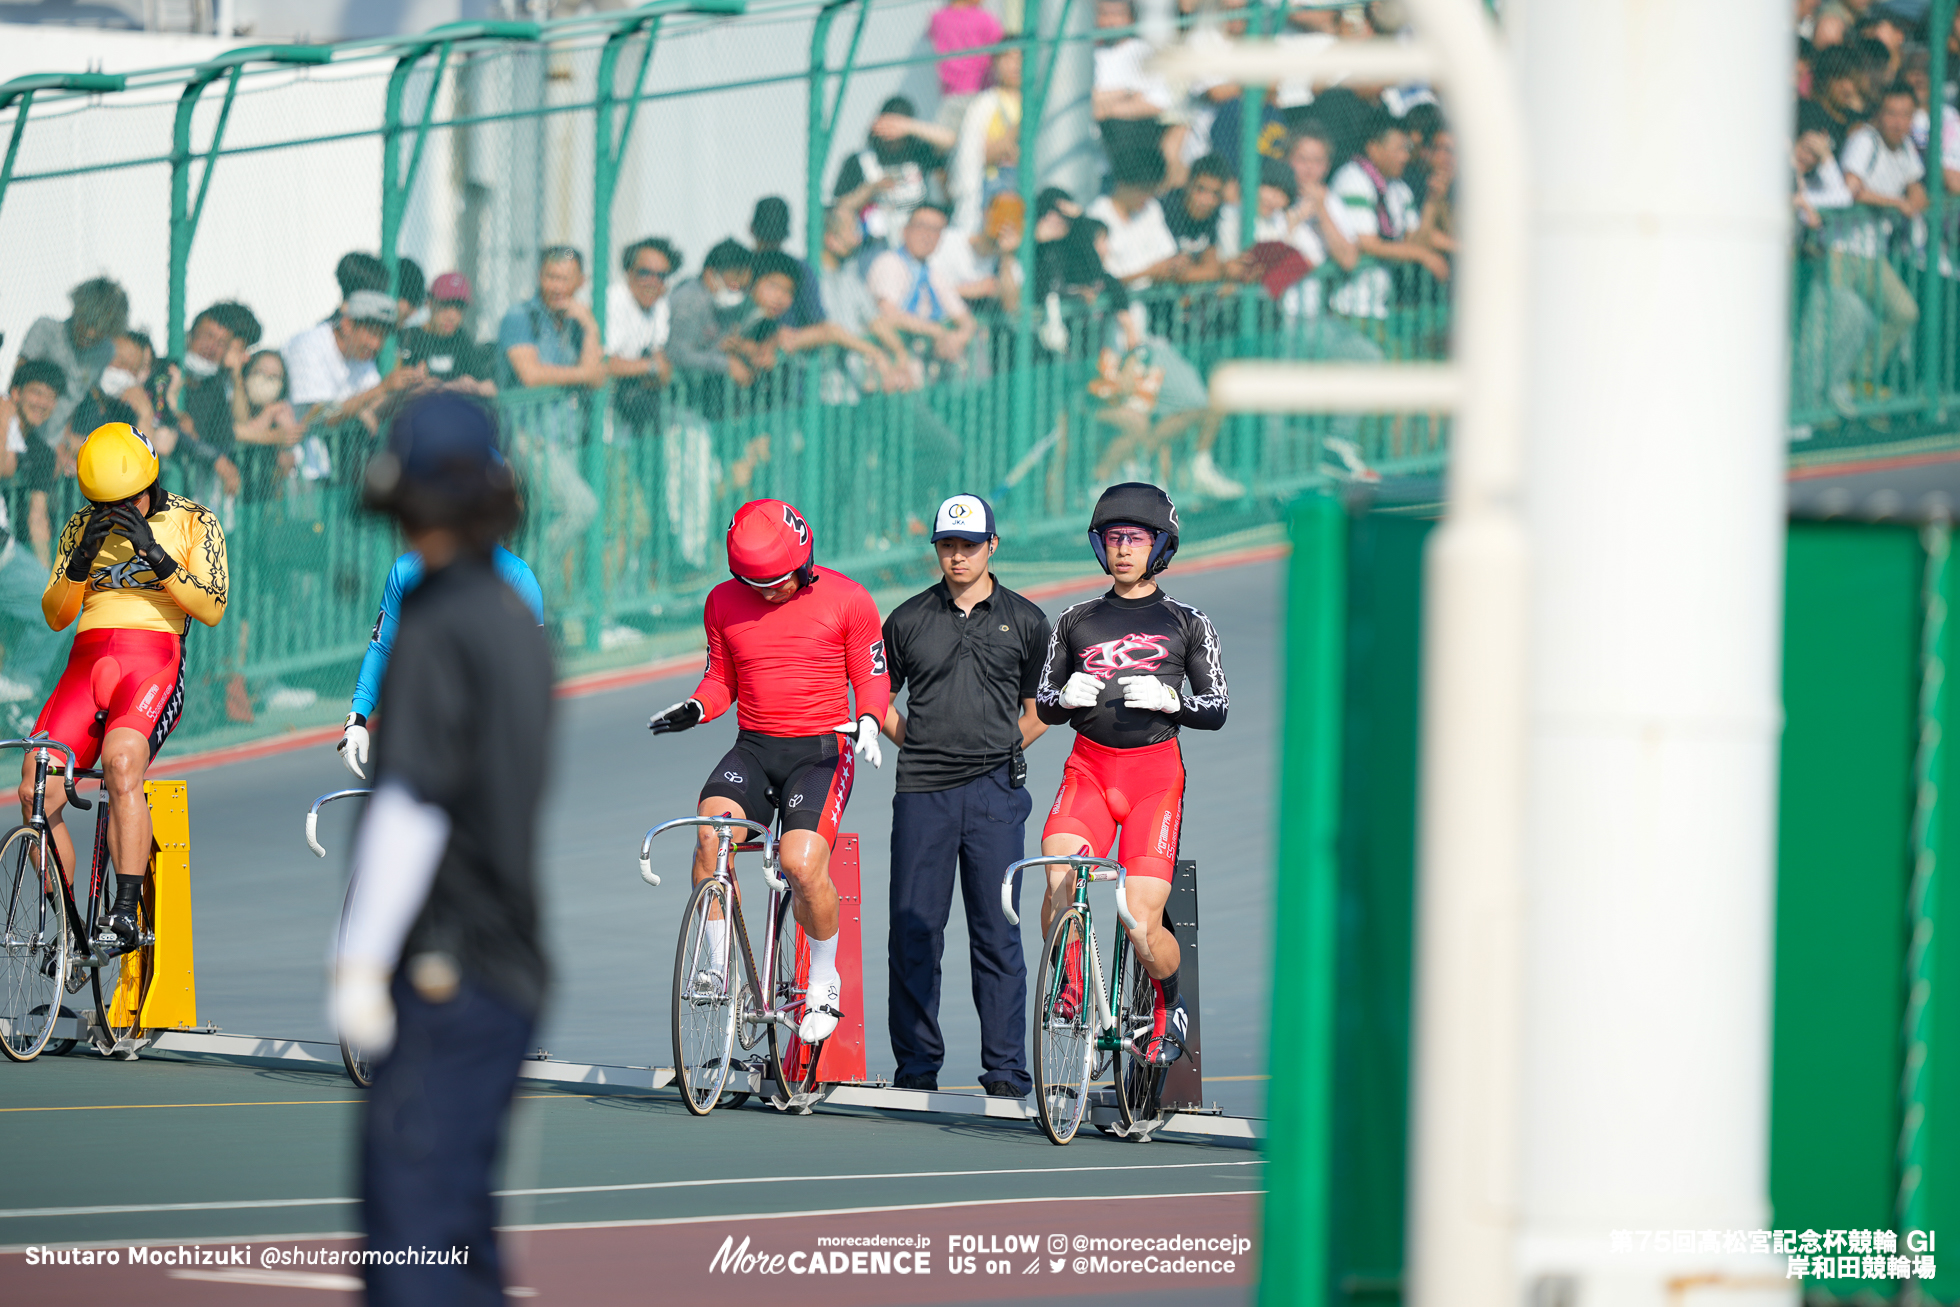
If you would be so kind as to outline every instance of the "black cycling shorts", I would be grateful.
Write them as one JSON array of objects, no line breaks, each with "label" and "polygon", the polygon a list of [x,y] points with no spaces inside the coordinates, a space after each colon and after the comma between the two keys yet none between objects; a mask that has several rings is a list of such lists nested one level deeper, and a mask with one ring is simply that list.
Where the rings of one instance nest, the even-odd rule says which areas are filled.
[{"label": "black cycling shorts", "polygon": [[700,792],[701,801],[718,796],[739,804],[747,818],[769,825],[778,806],[783,812],[783,830],[814,830],[833,848],[853,783],[853,752],[849,746],[840,747],[840,736],[833,733],[807,737],[775,737],[741,729],[733,747],[723,757]]}]

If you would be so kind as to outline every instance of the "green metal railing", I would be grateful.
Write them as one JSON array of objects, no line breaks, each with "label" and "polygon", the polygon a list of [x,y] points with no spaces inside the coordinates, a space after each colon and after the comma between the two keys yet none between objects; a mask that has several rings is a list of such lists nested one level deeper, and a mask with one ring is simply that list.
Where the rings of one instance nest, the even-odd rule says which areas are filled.
[{"label": "green metal railing", "polygon": [[[506,390],[495,402],[527,502],[515,545],[540,574],[559,651],[575,667],[628,659],[696,623],[701,595],[721,578],[719,531],[740,501],[766,494],[794,500],[816,524],[823,559],[872,583],[912,580],[929,566],[924,529],[939,498],[960,489],[989,494],[1020,557],[1073,548],[1081,515],[1104,483],[1141,476],[1171,484],[1196,531],[1279,521],[1289,497],[1363,465],[1383,474],[1440,472],[1447,438],[1442,416],[1222,419],[1205,408],[1205,379],[1214,363],[1234,357],[1438,358],[1448,351],[1448,287],[1404,280],[1386,317],[1299,314],[1252,286],[1161,288],[1135,298],[1146,343],[1130,358],[1112,307],[1065,299],[1066,346],[1054,348],[1039,295],[990,314],[959,365],[921,364],[927,381],[908,393],[882,394],[836,350],[787,355],[750,388],[680,374],[664,389]],[[193,310],[192,258],[231,161],[266,152],[374,140],[371,173],[334,178],[339,190],[372,188],[377,224],[370,239],[394,288],[430,200],[467,201],[467,170],[456,162],[481,130],[512,184],[494,236],[517,281],[497,293],[521,299],[537,247],[569,239],[585,251],[594,314],[604,334],[622,173],[639,124],[679,98],[799,84],[807,94],[803,189],[808,245],[815,247],[839,124],[854,77],[933,63],[937,56],[869,57],[881,15],[864,0],[659,0],[636,9],[544,23],[452,23],[409,38],[335,45],[246,46],[194,65],[127,74],[63,74],[20,79],[0,87],[0,111],[14,114],[0,185],[0,213],[26,188],[112,180],[168,169],[154,230],[168,230],[161,353],[181,360]],[[331,455],[330,475],[286,478],[275,498],[232,498],[190,442],[166,460],[166,484],[219,510],[230,540],[233,603],[222,627],[193,636],[181,746],[325,719],[346,690],[397,542],[387,524],[359,511],[355,487],[376,435],[358,423],[309,429]],[[1043,159],[1074,147],[1048,129],[1062,59],[1089,57],[1074,0],[1035,0],[1002,48],[1023,53],[1020,191],[1032,211]],[[724,21],[810,23],[806,67],[664,87],[655,49]],[[569,176],[590,189],[571,226],[520,209]],[[93,152],[35,147],[38,131],[82,133],[77,118],[114,124]],[[50,495],[55,530],[79,501],[71,481]],[[1346,276],[1320,268],[1317,302],[1330,304]],[[1038,274],[1032,232],[1018,251],[1024,285]],[[758,193],[770,183],[731,171],[721,186]],[[1201,450],[1224,480],[1192,480]],[[491,300],[475,331],[488,335],[503,303]],[[168,122],[163,140],[128,127]],[[547,150],[545,126],[571,125]]]}]

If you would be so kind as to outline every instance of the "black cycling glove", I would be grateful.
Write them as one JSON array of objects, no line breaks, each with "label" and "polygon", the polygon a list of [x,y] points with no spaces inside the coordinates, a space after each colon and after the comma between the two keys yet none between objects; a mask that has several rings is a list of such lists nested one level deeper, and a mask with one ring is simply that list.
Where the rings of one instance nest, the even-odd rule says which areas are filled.
[{"label": "black cycling glove", "polygon": [[656,733],[670,733],[688,730],[700,723],[703,716],[703,707],[692,697],[668,708],[650,719],[649,729]]},{"label": "black cycling glove", "polygon": [[115,524],[112,507],[97,504],[86,521],[82,535],[71,551],[63,571],[70,581],[81,583],[87,580],[96,557]]},{"label": "black cycling glove", "polygon": [[115,525],[130,541],[137,556],[147,564],[159,581],[165,580],[177,570],[178,564],[157,541],[148,522],[131,502],[126,501],[114,507]]}]

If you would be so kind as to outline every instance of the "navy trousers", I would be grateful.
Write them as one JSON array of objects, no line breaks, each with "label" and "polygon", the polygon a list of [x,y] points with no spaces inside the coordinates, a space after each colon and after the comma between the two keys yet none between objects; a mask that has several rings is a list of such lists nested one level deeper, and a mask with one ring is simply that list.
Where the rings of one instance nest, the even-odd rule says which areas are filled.
[{"label": "navy trousers", "polygon": [[534,1019],[467,979],[448,1003],[428,1003],[398,974],[392,990],[398,1018],[395,1046],[377,1068],[366,1106],[362,1148],[362,1190],[369,1250],[469,1250],[464,1265],[372,1265],[364,1268],[369,1307],[465,1307],[502,1307],[504,1296],[493,1225],[492,1169]]},{"label": "navy trousers", "polygon": [[[1019,928],[1009,925],[1001,911],[1000,883],[1007,865],[1024,857],[1025,824],[1033,805],[1027,790],[1010,787],[1007,763],[990,774],[946,791],[895,794],[890,874],[889,1024],[898,1077],[937,1077],[946,1054],[938,1019],[941,990],[941,961],[956,869],[961,886],[971,950],[972,989],[981,1027],[981,1079],[1007,1081],[1022,1095],[1032,1090],[1026,1055],[1026,969]],[[1019,912],[1020,879],[1017,875],[1013,896]]]}]

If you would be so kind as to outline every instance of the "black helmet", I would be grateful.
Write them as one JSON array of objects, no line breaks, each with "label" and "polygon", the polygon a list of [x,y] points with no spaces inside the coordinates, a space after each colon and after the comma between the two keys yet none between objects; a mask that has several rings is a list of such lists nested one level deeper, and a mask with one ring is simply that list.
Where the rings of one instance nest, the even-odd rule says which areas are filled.
[{"label": "black helmet", "polygon": [[1178,547],[1179,527],[1174,504],[1164,490],[1152,484],[1132,482],[1113,485],[1103,492],[1096,505],[1088,532],[1095,555],[1106,574],[1110,569],[1102,533],[1108,526],[1131,524],[1152,531],[1156,537],[1146,572],[1147,577],[1157,575],[1169,565]]},{"label": "black helmet", "polygon": [[492,411],[476,400],[451,392],[438,391],[414,397],[393,416],[385,448],[371,459],[365,472],[363,500],[368,507],[396,515],[409,527],[439,526],[456,528],[484,549],[516,524],[517,504],[513,474],[497,446],[497,423]]}]

